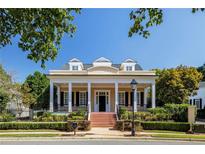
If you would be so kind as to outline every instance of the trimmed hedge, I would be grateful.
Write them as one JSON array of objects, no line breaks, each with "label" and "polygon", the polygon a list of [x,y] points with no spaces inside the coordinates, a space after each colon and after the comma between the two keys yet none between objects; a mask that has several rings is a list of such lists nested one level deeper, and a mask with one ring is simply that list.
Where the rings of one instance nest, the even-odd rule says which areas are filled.
[{"label": "trimmed hedge", "polygon": [[[118,130],[124,131],[127,130],[131,130],[132,125],[132,121],[130,120],[118,120],[116,123],[115,128]],[[140,121],[136,120],[135,121],[135,129],[139,131],[143,130],[142,129],[142,127]]]},{"label": "trimmed hedge", "polygon": [[[0,130],[17,129],[17,130],[20,129],[28,130],[31,129],[49,129],[60,130],[69,131],[73,131],[72,126],[73,125],[71,125],[73,121],[70,121],[66,122],[0,122]],[[78,130],[82,130],[87,131],[85,130],[90,130],[91,126],[90,125],[90,121],[83,120],[81,121],[74,121],[78,123]]]},{"label": "trimmed hedge", "polygon": [[200,133],[205,133],[205,125],[203,124],[194,124],[193,127],[193,132]]},{"label": "trimmed hedge", "polygon": [[142,122],[142,124],[141,124],[144,130],[165,130],[176,131],[187,132],[190,128],[190,124],[186,122],[155,122],[149,121],[151,122]]},{"label": "trimmed hedge", "polygon": [[0,130],[15,129],[26,129],[24,130],[33,129],[48,129],[63,130],[67,130],[67,122],[0,122]]}]

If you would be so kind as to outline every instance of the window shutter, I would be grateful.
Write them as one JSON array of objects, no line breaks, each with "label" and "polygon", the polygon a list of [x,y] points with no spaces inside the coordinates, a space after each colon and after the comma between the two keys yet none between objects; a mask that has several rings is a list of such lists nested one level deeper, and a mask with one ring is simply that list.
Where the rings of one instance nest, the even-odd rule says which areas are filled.
[{"label": "window shutter", "polygon": [[193,99],[193,105],[195,105],[195,99]]},{"label": "window shutter", "polygon": [[190,99],[190,105],[192,105],[192,99]]},{"label": "window shutter", "polygon": [[200,98],[200,109],[202,109],[202,98]]},{"label": "window shutter", "polygon": [[88,104],[88,92],[86,92],[86,107]]},{"label": "window shutter", "polygon": [[64,104],[64,92],[61,92],[60,95],[61,100],[60,98],[61,102],[60,100],[60,106],[63,106]]},{"label": "window shutter", "polygon": [[72,106],[74,106],[74,92],[72,92]]},{"label": "window shutter", "polygon": [[76,106],[79,106],[79,92],[76,92]]},{"label": "window shutter", "polygon": [[144,92],[141,92],[141,96],[140,94],[141,100],[140,98],[141,102],[140,101],[141,106],[144,106]]},{"label": "window shutter", "polygon": [[134,105],[133,104],[133,100],[134,100],[133,96],[133,92],[130,92],[131,97],[130,98],[130,106]]},{"label": "window shutter", "polygon": [[125,92],[125,106],[128,106],[128,92]]}]

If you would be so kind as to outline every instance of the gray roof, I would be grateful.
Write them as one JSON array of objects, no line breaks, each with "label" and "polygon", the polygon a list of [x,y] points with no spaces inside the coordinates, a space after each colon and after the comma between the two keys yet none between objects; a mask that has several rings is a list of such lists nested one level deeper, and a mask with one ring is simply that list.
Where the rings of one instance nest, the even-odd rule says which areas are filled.
[{"label": "gray roof", "polygon": [[[83,64],[84,70],[88,70],[86,69],[93,67],[93,64]],[[65,70],[69,70],[70,68],[69,69],[69,64],[66,64],[60,69]],[[112,64],[112,68],[113,67],[120,69],[121,65],[122,64]],[[142,67],[138,64],[135,65],[135,70],[142,70]]]}]

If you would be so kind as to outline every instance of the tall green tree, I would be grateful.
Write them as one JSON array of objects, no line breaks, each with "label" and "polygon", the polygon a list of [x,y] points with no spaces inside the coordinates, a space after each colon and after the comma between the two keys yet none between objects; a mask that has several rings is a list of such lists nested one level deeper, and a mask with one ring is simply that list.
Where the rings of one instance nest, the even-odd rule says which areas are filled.
[{"label": "tall green tree", "polygon": [[204,64],[196,69],[200,72],[201,72],[203,76],[202,81],[205,81],[205,62]]},{"label": "tall green tree", "polygon": [[31,93],[34,98],[35,98],[36,102],[32,102],[31,100],[30,108],[36,107],[41,108],[47,108],[49,103],[49,96],[48,98],[49,90],[49,81],[45,74],[40,73],[40,72],[37,71],[33,74],[29,75],[26,79],[23,85],[27,85],[25,86],[29,88],[29,91],[27,92]]},{"label": "tall green tree", "polygon": [[158,101],[159,101],[163,104],[168,103],[174,103],[176,104],[187,103],[190,95],[194,95],[196,91],[199,87],[199,83],[202,78],[202,74],[199,72],[198,72],[196,68],[192,67],[183,66],[181,65],[176,68],[159,70],[156,71],[159,77],[156,81],[156,94]]},{"label": "tall green tree", "polygon": [[11,77],[3,68],[1,64],[0,67],[0,113],[4,111],[5,111],[7,103],[11,100],[12,96],[11,90],[12,88],[12,82]]},{"label": "tall green tree", "polygon": [[30,8],[22,9],[16,9],[12,8],[8,9],[3,9],[3,7],[0,11],[0,48],[12,43],[12,38],[18,36],[19,40],[18,41],[18,47],[23,51],[27,53],[27,58],[32,60],[36,62],[36,63],[40,61],[42,67],[45,67],[45,62],[50,59],[55,60],[61,46],[61,40],[65,33],[72,37],[74,32],[76,31],[76,26],[72,22],[74,19],[74,13],[80,13],[80,9],[57,9],[59,8],[51,9],[40,9],[42,8],[34,9],[28,9]]}]

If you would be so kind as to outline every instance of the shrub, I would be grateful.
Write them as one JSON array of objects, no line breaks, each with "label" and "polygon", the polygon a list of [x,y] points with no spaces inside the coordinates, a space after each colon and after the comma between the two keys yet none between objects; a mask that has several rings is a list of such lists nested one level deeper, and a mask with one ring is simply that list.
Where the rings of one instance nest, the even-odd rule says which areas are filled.
[{"label": "shrub", "polygon": [[190,128],[190,124],[185,122],[142,122],[141,124],[144,130],[163,130],[178,131],[187,132]]},{"label": "shrub", "polygon": [[121,115],[126,114],[127,110],[127,108],[123,107],[119,107],[119,114]]},{"label": "shrub", "polygon": [[[26,130],[33,129],[49,129],[60,130],[69,131],[73,131],[72,125],[70,124],[74,121],[70,121],[66,122],[0,122],[0,130],[15,129],[22,129]],[[83,120],[79,120],[75,122],[79,123],[78,124],[78,130],[83,130],[85,131],[90,130],[91,126],[90,125],[90,121]]]},{"label": "shrub", "polygon": [[174,121],[179,122],[187,122],[188,120],[188,107],[191,105],[187,104],[165,104],[164,109],[165,107],[165,109],[168,113],[168,114],[172,115],[171,117]]},{"label": "shrub", "polygon": [[43,114],[46,112],[42,111],[38,111],[40,112],[36,112],[36,116],[38,117],[43,116]]},{"label": "shrub", "polygon": [[36,118],[35,117],[33,121],[38,122],[54,122],[67,121],[67,115],[61,115],[53,114],[48,112],[44,112],[46,113],[43,113],[43,115]]},{"label": "shrub", "polygon": [[67,123],[67,131],[73,131],[72,124],[73,122],[77,122],[78,127],[76,128],[79,130],[87,131],[91,129],[91,125],[90,121],[84,120],[69,120]]},{"label": "shrub", "polygon": [[205,117],[205,109],[199,109],[201,110],[197,110],[197,118],[202,119],[204,119]]},{"label": "shrub", "polygon": [[168,112],[164,109],[166,108],[160,107],[156,107],[158,108],[149,108],[148,111],[149,112],[153,114],[157,114],[166,113]]},{"label": "shrub", "polygon": [[205,133],[205,125],[203,124],[194,124],[193,127],[193,132],[200,133]]},{"label": "shrub", "polygon": [[14,129],[27,129],[25,130],[30,129],[48,129],[63,130],[67,130],[67,122],[0,122],[0,128],[1,130]]},{"label": "shrub", "polygon": [[71,112],[68,116],[69,119],[74,120],[83,120],[87,118],[87,113],[85,109],[79,109],[79,110],[75,112]]},{"label": "shrub", "polygon": [[[125,130],[131,130],[132,125],[132,121],[130,120],[118,120],[116,123],[115,128],[118,130],[124,131]],[[139,120],[135,120],[135,129],[138,131],[142,131],[142,129],[141,122]]]},{"label": "shrub", "polygon": [[82,116],[73,116],[70,118],[67,119],[69,120],[84,120],[84,117]]},{"label": "shrub", "polygon": [[0,122],[7,122],[14,121],[15,120],[15,116],[11,114],[7,113],[1,113],[0,116]]}]

